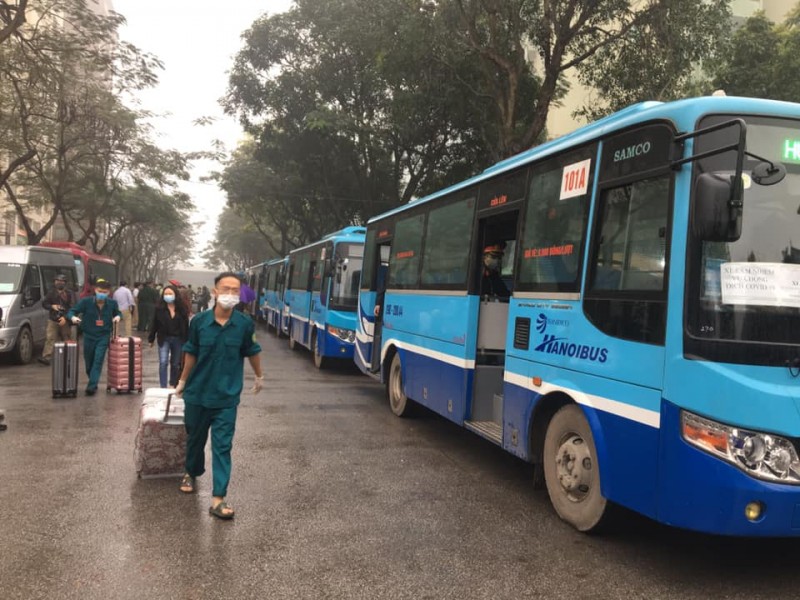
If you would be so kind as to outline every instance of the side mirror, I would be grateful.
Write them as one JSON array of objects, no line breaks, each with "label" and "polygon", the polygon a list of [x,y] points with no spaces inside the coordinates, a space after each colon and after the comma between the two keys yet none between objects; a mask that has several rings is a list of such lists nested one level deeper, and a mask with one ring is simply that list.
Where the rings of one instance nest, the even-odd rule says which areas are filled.
[{"label": "side mirror", "polygon": [[742,191],[741,180],[737,186],[732,176],[709,173],[703,173],[696,179],[694,190],[694,207],[692,215],[692,231],[699,240],[708,241],[728,242],[737,240],[741,237],[742,215],[741,201]]}]

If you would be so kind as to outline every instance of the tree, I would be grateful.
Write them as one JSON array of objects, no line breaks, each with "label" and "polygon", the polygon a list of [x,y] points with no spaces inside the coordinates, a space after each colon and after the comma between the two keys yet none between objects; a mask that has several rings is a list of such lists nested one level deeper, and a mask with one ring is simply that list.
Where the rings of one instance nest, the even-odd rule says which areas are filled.
[{"label": "tree", "polygon": [[[476,67],[453,50],[438,61],[429,58],[446,37],[414,0],[375,2],[368,0],[299,0],[289,12],[259,19],[244,35],[244,46],[235,59],[225,103],[226,111],[237,115],[257,142],[251,156],[269,176],[269,208],[280,205],[281,231],[290,238],[311,239],[342,226],[355,223],[472,173],[488,163],[476,119],[486,99],[467,99],[459,90],[462,81],[476,81]],[[244,214],[268,213],[263,194],[238,194],[233,205]],[[228,168],[245,167],[236,159]]]},{"label": "tree", "polygon": [[716,87],[724,90],[730,95],[757,97],[796,102],[800,95],[800,82],[795,75],[800,71],[800,3],[788,15],[782,24],[772,23],[762,11],[749,18],[734,34],[721,60],[714,67],[714,82]]},{"label": "tree", "polygon": [[225,269],[237,272],[264,261],[278,256],[265,245],[261,235],[251,227],[251,223],[239,216],[232,210],[226,208],[220,216],[217,227],[214,241],[209,244],[203,253],[203,257],[207,268],[212,269]]},{"label": "tree", "polygon": [[[642,32],[651,30],[665,19],[680,18],[681,49],[675,55],[691,54],[688,45],[707,42],[709,23],[685,21],[679,12],[686,9],[707,19],[728,22],[723,0],[712,1],[707,10],[693,7],[697,0],[441,0],[432,4],[433,11],[452,24],[465,50],[482,65],[482,83],[478,89],[463,88],[466,93],[490,96],[493,108],[491,117],[497,124],[493,153],[497,159],[515,154],[534,145],[544,133],[549,109],[557,101],[568,69],[585,67],[598,53],[600,63],[610,64],[615,53],[643,42]],[[641,60],[632,65],[622,63],[604,73],[602,68],[589,69],[591,83],[599,83],[604,76],[622,90],[643,85],[630,74],[640,68]],[[534,72],[526,56],[526,46],[531,47],[541,63]],[[525,90],[533,86],[533,96],[529,101],[525,96]],[[664,24],[663,31],[670,32],[670,24]],[[532,77],[538,78],[538,85],[530,81]],[[645,80],[650,74],[639,72]]]},{"label": "tree", "polygon": [[[119,15],[99,16],[87,9],[84,0],[35,0],[29,6],[36,19],[0,48],[0,154],[11,157],[6,179],[0,183],[18,215],[30,243],[39,243],[60,216],[68,228],[70,239],[97,244],[96,230],[103,214],[110,208],[114,193],[128,182],[146,180],[163,182],[166,177],[183,175],[182,158],[175,153],[161,152],[148,140],[148,130],[140,123],[145,114],[126,108],[121,98],[156,81],[155,70],[161,66],[157,59],[116,38],[122,19]],[[47,215],[44,223],[34,224],[32,214],[41,211]],[[78,236],[73,234],[72,227],[82,230]]]},{"label": "tree", "polygon": [[617,43],[603,47],[593,56],[587,59],[579,68],[581,82],[594,90],[591,99],[577,113],[592,120],[596,119],[635,103],[646,100],[669,101],[710,91],[710,83],[700,70],[701,65],[712,64],[724,51],[731,27],[731,18],[728,0],[715,0],[704,2],[693,0],[662,0],[652,12]]},{"label": "tree", "polygon": [[28,0],[18,0],[13,3],[2,0],[0,0],[0,45],[11,36],[16,34],[25,22],[26,16],[26,8]]},{"label": "tree", "polygon": [[155,187],[141,184],[120,190],[111,211],[103,221],[105,243],[96,250],[100,253],[112,256],[116,261],[121,273],[133,280],[162,280],[180,262],[190,258],[193,241],[190,213],[193,204],[187,195],[180,193],[168,194]]}]

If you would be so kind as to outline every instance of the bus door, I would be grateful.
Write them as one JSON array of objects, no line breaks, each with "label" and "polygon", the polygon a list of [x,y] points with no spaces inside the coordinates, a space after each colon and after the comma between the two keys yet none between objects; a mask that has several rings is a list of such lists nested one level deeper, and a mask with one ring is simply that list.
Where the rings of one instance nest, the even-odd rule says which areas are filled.
[{"label": "bus door", "polygon": [[320,316],[321,308],[319,301],[319,292],[321,285],[321,263],[315,254],[311,258],[308,274],[307,291],[308,304],[304,309],[301,316],[305,318],[306,321],[301,342],[303,345],[310,348],[312,336],[312,330]]},{"label": "bus door", "polygon": [[381,350],[382,330],[384,310],[384,301],[388,276],[389,260],[391,253],[391,241],[378,245],[378,251],[377,255],[379,259],[376,265],[375,281],[376,291],[376,298],[374,312],[375,319],[373,329],[373,339],[371,355],[368,359],[371,363],[370,371],[375,374],[379,371],[381,363]]},{"label": "bus door", "polygon": [[497,443],[502,443],[503,420],[503,398],[506,334],[508,328],[509,302],[513,291],[515,258],[517,247],[519,215],[526,184],[527,172],[521,171],[488,183],[481,189],[476,231],[473,246],[470,293],[479,296],[477,322],[470,326],[475,333],[475,363],[471,403],[465,424],[468,428]]}]

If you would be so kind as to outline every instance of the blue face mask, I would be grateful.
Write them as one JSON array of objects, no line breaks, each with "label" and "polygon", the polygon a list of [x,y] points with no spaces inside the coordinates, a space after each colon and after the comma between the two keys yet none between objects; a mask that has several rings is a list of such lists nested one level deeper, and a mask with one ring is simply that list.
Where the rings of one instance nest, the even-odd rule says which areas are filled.
[{"label": "blue face mask", "polygon": [[175,296],[173,295],[164,295],[163,298],[165,302],[170,304],[175,302]]},{"label": "blue face mask", "polygon": [[102,300],[106,300],[108,296],[108,293],[104,292],[96,292],[96,299],[102,301]]}]

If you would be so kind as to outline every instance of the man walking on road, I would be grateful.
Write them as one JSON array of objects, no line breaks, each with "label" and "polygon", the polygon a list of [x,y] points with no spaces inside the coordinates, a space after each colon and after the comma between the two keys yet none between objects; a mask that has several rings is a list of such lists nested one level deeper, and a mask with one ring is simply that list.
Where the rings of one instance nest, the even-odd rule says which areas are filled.
[{"label": "man walking on road", "polygon": [[132,322],[133,312],[135,304],[134,297],[131,291],[127,286],[127,282],[123,280],[113,295],[113,299],[117,302],[120,311],[122,315],[123,330],[126,337],[132,336]]},{"label": "man walking on road", "polygon": [[76,324],[81,324],[81,328],[84,334],[84,353],[85,369],[89,380],[86,389],[86,394],[92,397],[96,392],[114,323],[118,323],[122,317],[115,300],[109,298],[110,284],[104,279],[100,278],[95,281],[95,294],[81,299],[67,314],[67,318]]},{"label": "man walking on road", "polygon": [[197,314],[190,323],[188,340],[184,347],[184,366],[175,394],[184,396],[187,439],[186,472],[180,486],[181,492],[190,493],[195,491],[196,479],[205,472],[205,447],[210,429],[212,450],[213,498],[209,513],[221,519],[232,519],[235,511],[225,502],[231,471],[231,452],[238,406],[243,385],[244,357],[248,358],[255,375],[254,393],[258,393],[264,386],[259,354],[262,350],[256,340],[254,323],[251,318],[234,309],[239,302],[241,283],[235,273],[225,272],[215,278],[214,296],[216,300],[214,309]]},{"label": "man walking on road", "polygon": [[41,364],[49,365],[56,340],[67,341],[71,339],[70,326],[66,318],[67,313],[77,302],[77,295],[66,287],[66,276],[62,274],[57,274],[54,279],[54,287],[47,293],[42,301],[43,308],[49,312],[46,330],[46,340],[42,356],[38,359]]}]

